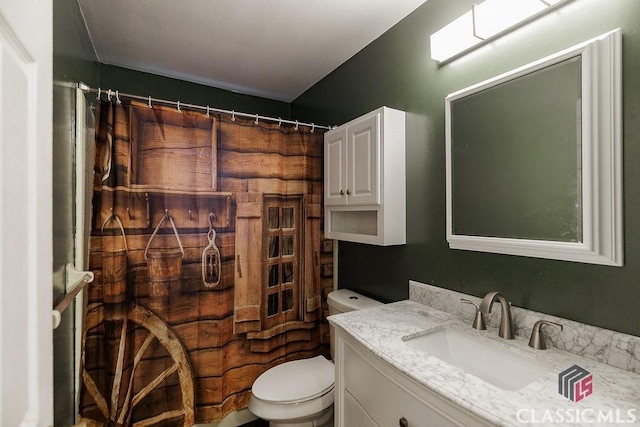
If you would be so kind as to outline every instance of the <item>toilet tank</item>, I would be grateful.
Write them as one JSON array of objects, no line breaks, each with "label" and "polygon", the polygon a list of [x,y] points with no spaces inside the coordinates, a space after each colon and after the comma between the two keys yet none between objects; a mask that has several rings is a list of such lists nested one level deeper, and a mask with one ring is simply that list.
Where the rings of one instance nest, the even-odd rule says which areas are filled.
[{"label": "toilet tank", "polygon": [[381,305],[382,303],[347,289],[334,290],[328,294],[327,301],[330,315],[342,313]]},{"label": "toilet tank", "polygon": [[[376,300],[367,297],[347,289],[339,289],[329,293],[327,297],[327,302],[329,309],[329,315],[331,315],[373,307],[381,305],[383,304]],[[334,344],[335,336],[334,327],[330,325],[330,348],[332,360],[334,358]]]}]

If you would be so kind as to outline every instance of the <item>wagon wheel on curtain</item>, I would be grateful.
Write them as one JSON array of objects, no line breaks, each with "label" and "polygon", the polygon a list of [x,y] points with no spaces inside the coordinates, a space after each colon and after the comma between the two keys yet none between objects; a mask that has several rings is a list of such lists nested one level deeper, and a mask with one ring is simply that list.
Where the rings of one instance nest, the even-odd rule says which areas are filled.
[{"label": "wagon wheel on curtain", "polygon": [[[86,369],[85,360],[85,344],[82,353],[82,377],[87,392],[93,399],[102,415],[111,423],[118,425],[132,425],[136,427],[150,426],[165,421],[183,417],[183,426],[195,425],[194,404],[194,384],[189,359],[183,346],[167,324],[146,308],[132,303],[101,306],[89,311],[87,316],[83,342],[86,343],[87,333],[105,322],[114,322],[113,327],[120,334],[116,337],[117,359],[111,390],[108,396],[103,396],[95,380]],[[165,382],[173,373],[177,374],[182,401],[177,403],[182,407],[175,409],[171,409],[144,419],[131,421],[133,410],[141,401]],[[171,359],[170,366],[153,378],[144,378],[144,386],[136,392],[134,388],[134,377],[145,354],[154,341],[165,349]],[[129,339],[131,331],[140,334],[142,339]],[[84,419],[88,426],[97,425],[94,420]],[[133,356],[133,361],[128,363],[124,359],[126,354]],[[123,371],[129,374],[127,379]]]}]

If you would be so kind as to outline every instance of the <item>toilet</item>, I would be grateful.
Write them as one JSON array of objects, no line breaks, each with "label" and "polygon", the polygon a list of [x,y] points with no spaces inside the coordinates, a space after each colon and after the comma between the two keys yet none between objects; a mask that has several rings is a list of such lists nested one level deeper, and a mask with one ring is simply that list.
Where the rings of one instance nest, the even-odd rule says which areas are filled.
[{"label": "toilet", "polygon": [[[321,356],[311,358],[286,362],[268,370],[258,377],[252,387],[252,395],[249,402],[249,410],[256,416],[269,422],[270,427],[333,427],[333,413],[335,370],[334,363]],[[327,299],[330,315],[376,306],[382,303],[346,289],[330,292]],[[334,355],[333,343],[334,339],[333,327],[331,325],[331,355]]]}]

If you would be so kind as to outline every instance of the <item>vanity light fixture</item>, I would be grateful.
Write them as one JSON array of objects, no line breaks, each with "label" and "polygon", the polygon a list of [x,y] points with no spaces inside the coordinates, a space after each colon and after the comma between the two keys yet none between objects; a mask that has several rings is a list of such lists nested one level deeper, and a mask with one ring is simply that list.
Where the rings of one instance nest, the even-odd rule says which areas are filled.
[{"label": "vanity light fixture", "polygon": [[472,9],[430,36],[431,58],[441,63],[451,59],[483,43],[496,38],[516,26],[532,20],[569,0],[485,0],[481,3],[473,5]]}]

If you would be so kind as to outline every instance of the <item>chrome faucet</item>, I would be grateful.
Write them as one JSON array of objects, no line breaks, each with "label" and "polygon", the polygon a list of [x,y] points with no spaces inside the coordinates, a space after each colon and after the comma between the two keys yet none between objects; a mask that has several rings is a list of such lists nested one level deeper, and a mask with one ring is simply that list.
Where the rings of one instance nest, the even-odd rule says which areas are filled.
[{"label": "chrome faucet", "polygon": [[500,302],[502,311],[501,316],[501,320],[499,330],[499,336],[506,339],[514,339],[513,323],[510,308],[510,304],[506,298],[499,291],[491,291],[482,300],[479,307],[479,311],[486,315],[491,313],[492,306],[496,299]]}]

